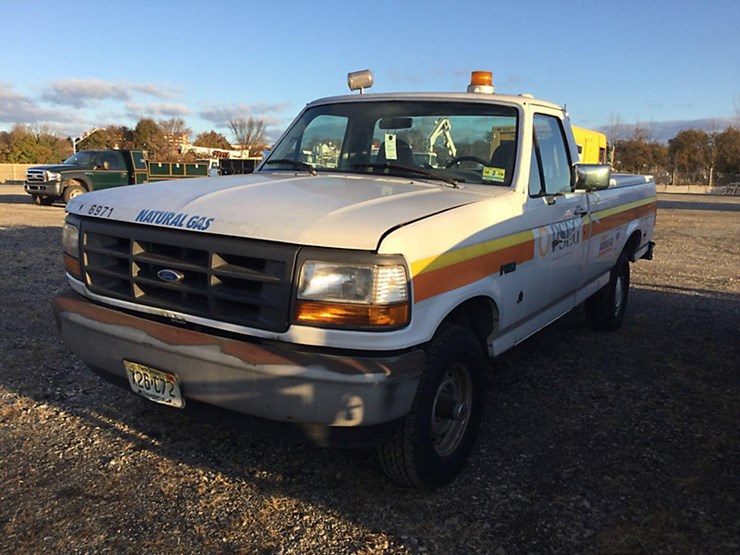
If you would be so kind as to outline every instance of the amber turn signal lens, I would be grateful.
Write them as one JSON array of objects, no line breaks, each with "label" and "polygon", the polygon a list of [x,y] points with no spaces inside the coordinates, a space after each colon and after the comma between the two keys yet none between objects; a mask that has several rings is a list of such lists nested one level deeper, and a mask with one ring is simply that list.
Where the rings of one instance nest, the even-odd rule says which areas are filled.
[{"label": "amber turn signal lens", "polygon": [[63,257],[64,266],[68,273],[74,277],[82,280],[82,275],[80,263],[79,259],[77,259],[65,253]]},{"label": "amber turn signal lens", "polygon": [[298,301],[296,308],[296,320],[300,323],[332,327],[373,328],[388,327],[400,327],[406,325],[409,319],[409,308],[407,303],[385,306],[319,302],[311,301]]}]

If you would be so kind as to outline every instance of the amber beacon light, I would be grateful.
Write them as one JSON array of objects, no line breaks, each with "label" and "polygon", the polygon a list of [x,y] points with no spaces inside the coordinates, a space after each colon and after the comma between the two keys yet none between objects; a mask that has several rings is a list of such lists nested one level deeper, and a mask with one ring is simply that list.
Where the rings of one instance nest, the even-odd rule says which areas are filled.
[{"label": "amber beacon light", "polygon": [[493,76],[492,72],[486,71],[473,71],[471,74],[470,84],[468,85],[467,92],[493,94],[494,92],[494,87],[492,84],[492,80]]}]

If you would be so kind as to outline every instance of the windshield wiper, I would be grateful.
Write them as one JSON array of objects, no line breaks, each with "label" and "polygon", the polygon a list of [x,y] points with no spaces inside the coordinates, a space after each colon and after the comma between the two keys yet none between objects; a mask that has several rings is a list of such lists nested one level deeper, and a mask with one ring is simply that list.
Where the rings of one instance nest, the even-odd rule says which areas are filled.
[{"label": "windshield wiper", "polygon": [[444,181],[449,184],[454,188],[459,188],[458,181],[454,179],[446,177],[440,175],[424,169],[400,164],[385,163],[379,164],[374,163],[362,164],[357,163],[350,166],[353,169],[367,168],[375,170],[378,169],[385,169],[409,172],[414,174],[436,180]]},{"label": "windshield wiper", "polygon": [[307,171],[312,175],[317,175],[317,172],[312,165],[306,163],[285,158],[280,159],[272,160],[267,160],[263,165],[279,164],[283,164],[288,165],[294,168],[301,169]]}]

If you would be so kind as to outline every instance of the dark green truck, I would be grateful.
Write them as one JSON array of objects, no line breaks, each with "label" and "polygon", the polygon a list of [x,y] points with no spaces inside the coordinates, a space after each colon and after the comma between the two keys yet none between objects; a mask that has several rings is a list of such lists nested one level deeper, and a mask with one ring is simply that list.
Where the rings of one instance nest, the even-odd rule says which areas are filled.
[{"label": "dark green truck", "polygon": [[25,185],[25,191],[32,195],[35,203],[41,205],[49,205],[59,199],[65,202],[80,194],[94,190],[180,178],[203,177],[208,175],[209,165],[205,163],[170,163],[148,162],[143,150],[85,150],[77,153],[60,164],[46,165],[32,167],[27,170]]}]

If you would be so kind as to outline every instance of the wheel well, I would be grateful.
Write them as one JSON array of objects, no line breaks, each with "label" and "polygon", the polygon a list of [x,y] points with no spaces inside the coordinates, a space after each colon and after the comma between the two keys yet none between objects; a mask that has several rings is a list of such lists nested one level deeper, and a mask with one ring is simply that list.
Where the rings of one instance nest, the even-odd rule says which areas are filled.
[{"label": "wheel well", "polygon": [[65,187],[77,185],[82,187],[88,192],[92,191],[92,188],[90,184],[84,180],[77,178],[73,178],[66,181]]},{"label": "wheel well", "polygon": [[634,231],[627,241],[625,245],[624,251],[628,256],[629,260],[634,261],[634,255],[640,246],[642,235],[641,231],[639,229]]},{"label": "wheel well", "polygon": [[457,307],[445,318],[440,327],[446,324],[457,324],[465,327],[471,330],[478,340],[482,348],[484,353],[488,353],[488,346],[489,339],[498,325],[498,308],[492,299],[483,296],[469,299]]}]

